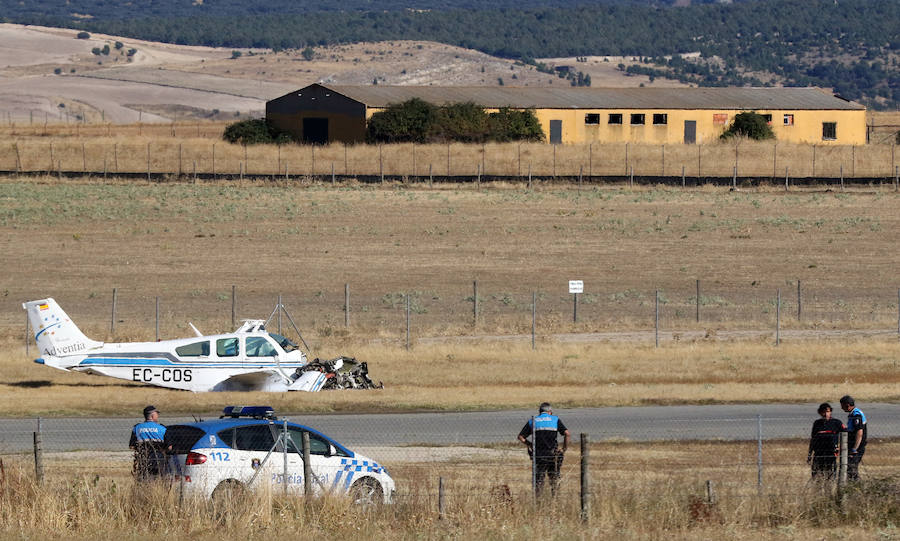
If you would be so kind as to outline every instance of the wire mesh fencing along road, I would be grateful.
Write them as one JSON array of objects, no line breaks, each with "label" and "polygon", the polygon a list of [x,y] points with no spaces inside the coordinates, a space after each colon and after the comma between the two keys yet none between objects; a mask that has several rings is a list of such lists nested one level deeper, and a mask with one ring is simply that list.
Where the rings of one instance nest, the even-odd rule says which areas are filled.
[{"label": "wire mesh fencing along road", "polygon": [[[565,294],[565,284],[526,293],[474,281],[431,288],[426,285],[389,293],[347,283],[331,291],[297,292],[269,297],[234,286],[194,292],[182,297],[148,296],[134,288],[113,288],[108,297],[76,300],[57,299],[86,335],[116,341],[117,336],[145,336],[160,339],[184,337],[184,322],[191,319],[208,333],[234,330],[244,317],[265,318],[271,314],[266,329],[294,337],[293,322],[307,338],[376,335],[378,341],[409,347],[451,340],[514,340],[526,343],[533,338],[573,342],[621,341],[659,344],[672,341],[756,339],[787,340],[900,336],[900,289],[888,286],[856,289],[851,285],[817,281],[815,286],[795,280],[785,280],[782,286],[763,290],[759,286],[717,281],[713,285],[697,280],[662,289],[623,287],[609,283],[587,283],[583,294]],[[26,348],[34,348],[34,338],[23,314],[0,312],[0,324],[10,336],[23,336]],[[205,319],[197,320],[195,308],[204,305]]]},{"label": "wire mesh fencing along road", "polygon": [[[560,470],[563,497],[575,498],[580,490],[580,438],[583,433],[589,443],[589,478],[599,496],[614,487],[671,487],[689,487],[701,495],[705,481],[711,481],[721,497],[754,494],[761,490],[805,492],[808,483],[807,446],[812,422],[817,418],[815,404],[791,405],[759,405],[686,406],[565,409],[555,411],[574,435]],[[531,462],[515,435],[535,412],[520,410],[495,412],[347,415],[287,415],[283,418],[312,427],[387,468],[397,484],[398,499],[437,496],[440,481],[448,495],[479,495],[486,498],[527,498],[531,490]],[[127,479],[131,477],[132,454],[128,447],[131,428],[138,420],[125,418],[0,419],[0,456],[7,467],[34,468],[35,459],[35,433],[40,430],[42,468],[45,476],[79,478],[83,476]],[[900,404],[865,404],[871,439],[863,464],[863,473],[870,476],[892,471],[900,464]],[[162,419],[169,426],[195,421],[192,417]],[[203,418],[216,419],[216,413]]]}]

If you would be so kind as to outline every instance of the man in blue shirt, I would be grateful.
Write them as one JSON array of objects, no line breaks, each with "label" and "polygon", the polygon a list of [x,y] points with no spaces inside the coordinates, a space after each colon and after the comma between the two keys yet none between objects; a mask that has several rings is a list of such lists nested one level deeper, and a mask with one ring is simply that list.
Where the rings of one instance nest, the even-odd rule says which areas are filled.
[{"label": "man in blue shirt", "polygon": [[867,439],[867,420],[865,415],[859,408],[855,407],[855,402],[852,396],[846,395],[839,400],[843,411],[848,412],[847,430],[848,434],[848,455],[847,476],[848,480],[859,480],[859,466],[864,455]]},{"label": "man in blue shirt", "polygon": [[155,406],[149,405],[143,409],[144,422],[136,424],[132,429],[129,447],[134,450],[134,460],[133,471],[138,480],[147,480],[165,473],[166,457],[165,458],[164,440],[166,429],[162,424],[158,423],[159,413]]},{"label": "man in blue shirt", "polygon": [[[552,495],[556,495],[559,482],[561,465],[569,443],[570,432],[559,418],[553,414],[549,403],[545,402],[540,405],[538,416],[529,419],[518,435],[518,440],[525,444],[533,461],[533,468],[535,484],[535,493],[538,498],[542,493],[545,475],[550,478]],[[562,435],[564,440],[561,448],[558,444],[558,435]],[[533,442],[528,441],[529,436],[533,436]]]}]

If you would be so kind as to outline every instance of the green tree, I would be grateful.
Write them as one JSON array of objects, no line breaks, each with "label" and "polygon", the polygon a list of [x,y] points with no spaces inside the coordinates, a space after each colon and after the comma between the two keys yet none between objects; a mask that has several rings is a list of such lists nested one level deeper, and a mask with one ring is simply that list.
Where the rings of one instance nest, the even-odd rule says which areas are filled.
[{"label": "green tree", "polygon": [[232,59],[236,59],[241,57],[242,56],[242,52],[241,51],[233,50],[231,56]]},{"label": "green tree", "polygon": [[391,104],[383,111],[375,113],[369,119],[366,138],[368,142],[412,142],[423,143],[427,141],[428,134],[432,131],[437,119],[438,108],[422,99],[414,98],[399,104]]},{"label": "green tree", "polygon": [[514,110],[504,106],[498,112],[490,113],[489,117],[490,133],[490,139],[498,142],[521,141],[542,141],[546,138],[533,109],[521,110]]},{"label": "green tree", "polygon": [[766,118],[754,111],[738,113],[732,123],[721,136],[722,139],[727,139],[732,137],[741,136],[756,140],[761,140],[774,139],[775,136]]},{"label": "green tree", "polygon": [[90,39],[91,35],[87,32],[83,31],[77,33],[76,38],[79,39],[84,39],[82,40]]},{"label": "green tree", "polygon": [[480,142],[486,140],[489,132],[488,116],[483,107],[472,102],[455,103],[444,106],[439,109],[438,120],[432,131],[432,140],[437,141]]},{"label": "green tree", "polygon": [[307,61],[311,61],[315,56],[315,52],[311,47],[307,46],[301,52],[301,56]]}]

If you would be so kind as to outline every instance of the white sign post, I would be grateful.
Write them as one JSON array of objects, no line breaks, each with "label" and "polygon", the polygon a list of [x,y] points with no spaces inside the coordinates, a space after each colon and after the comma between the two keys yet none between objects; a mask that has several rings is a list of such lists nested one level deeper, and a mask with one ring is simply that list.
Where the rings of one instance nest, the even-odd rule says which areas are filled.
[{"label": "white sign post", "polygon": [[573,322],[577,324],[577,301],[579,293],[583,293],[583,289],[584,289],[582,280],[569,280],[569,293],[573,295]]}]

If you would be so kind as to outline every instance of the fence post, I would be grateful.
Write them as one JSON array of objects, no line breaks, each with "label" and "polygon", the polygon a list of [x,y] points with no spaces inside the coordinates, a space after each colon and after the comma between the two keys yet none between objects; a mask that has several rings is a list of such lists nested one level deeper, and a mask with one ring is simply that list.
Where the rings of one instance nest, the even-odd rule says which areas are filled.
[{"label": "fence post", "polygon": [[332,162],[331,165],[331,183],[333,187],[335,184],[335,169],[334,162]]},{"label": "fence post", "polygon": [[429,188],[433,188],[433,167],[431,163],[429,165]]},{"label": "fence post", "polygon": [[151,157],[150,144],[148,141],[147,148],[147,177],[148,183],[151,179]]},{"label": "fence post", "polygon": [[532,349],[535,350],[536,348],[535,340],[536,328],[536,292],[533,292],[532,313],[532,341],[531,339],[532,345]]},{"label": "fence post", "polygon": [[844,178],[843,169],[843,165],[841,162],[840,167],[840,180],[841,190],[843,193],[844,189]]},{"label": "fence post", "polygon": [[532,177],[531,164],[529,161],[528,170],[528,189],[532,189]]},{"label": "fence post", "polygon": [[443,521],[445,514],[445,500],[444,481],[443,476],[439,477],[438,490],[438,503],[439,519]]},{"label": "fence post", "polygon": [[283,468],[282,477],[283,494],[287,496],[288,480],[288,433],[287,420],[283,419],[282,440]]},{"label": "fence post", "polygon": [[839,494],[845,486],[847,482],[848,454],[848,432],[840,432],[840,458],[839,463],[838,484]]},{"label": "fence post", "polygon": [[301,436],[302,442],[303,468],[304,497],[308,497],[312,495],[312,484],[311,482],[312,470],[310,462],[310,446],[309,431],[303,431]]},{"label": "fence post", "polygon": [[655,347],[659,348],[659,291],[658,288],[655,292]]},{"label": "fence post", "polygon": [[802,310],[801,284],[801,280],[798,278],[797,285],[797,318],[799,322],[801,320]]},{"label": "fence post", "polygon": [[406,350],[409,351],[410,347],[410,295],[408,292],[406,295]]},{"label": "fence post", "polygon": [[633,189],[634,181],[634,169],[633,165],[631,165],[630,170],[630,185]]},{"label": "fence post", "polygon": [[785,191],[789,191],[789,166],[785,166]]},{"label": "fence post", "polygon": [[116,312],[117,302],[117,288],[113,288],[112,300],[111,313],[111,320],[110,333],[114,335],[115,327]]},{"label": "fence post", "polygon": [[581,492],[580,496],[581,510],[581,520],[586,523],[589,521],[590,509],[589,465],[589,436],[585,433],[580,433],[581,459]]},{"label": "fence post", "polygon": [[277,319],[277,324],[278,334],[282,334],[282,310],[283,312],[282,296],[280,293],[277,298],[277,308],[276,308],[278,316]]},{"label": "fence post", "polygon": [[231,323],[232,329],[236,329],[236,286],[232,284],[231,307]]},{"label": "fence post", "polygon": [[573,297],[573,323],[577,323],[577,316],[578,298],[578,294],[574,292]]},{"label": "fence post", "polygon": [[758,445],[757,449],[758,483],[758,489],[761,495],[763,487],[763,468],[762,445],[762,421],[761,414],[757,414],[757,419],[758,423],[757,440]]},{"label": "fence post", "polygon": [[715,503],[715,495],[714,488],[712,480],[706,480],[706,494],[707,504],[712,505]]},{"label": "fence post", "polygon": [[698,278],[696,281],[696,322],[699,323],[700,319],[700,281]]},{"label": "fence post", "polygon": [[160,329],[159,320],[159,296],[155,296],[155,327],[156,341],[160,341],[160,334],[159,327]]},{"label": "fence post", "polygon": [[[30,321],[26,310],[25,319],[26,320],[25,335],[26,357],[30,356]],[[900,292],[897,293],[900,294]],[[900,332],[900,330],[897,331]]]},{"label": "fence post", "polygon": [[[900,289],[898,289],[898,336],[900,336]],[[27,334],[26,332],[26,345],[27,343]]]},{"label": "fence post", "polygon": [[682,165],[681,177],[682,181],[682,188],[684,188],[686,184],[685,179],[685,167],[686,166]]},{"label": "fence post", "polygon": [[775,344],[777,347],[780,343],[780,289],[778,289],[776,293],[776,335]]},{"label": "fence post", "polygon": [[384,181],[384,177],[383,158],[383,145],[379,143],[379,167],[380,181],[383,185]]},{"label": "fence post", "polygon": [[477,279],[473,283],[473,326],[477,326],[478,316],[478,294]]},{"label": "fence post", "polygon": [[737,170],[737,166],[733,167],[733,176],[732,189],[735,190],[736,190],[736,184]]},{"label": "fence post", "polygon": [[33,434],[35,470],[36,480],[39,485],[43,483],[44,477],[43,459],[42,438],[42,421],[40,417],[37,418],[37,429]]},{"label": "fence post", "polygon": [[349,329],[350,323],[350,294],[349,283],[345,283],[345,303],[344,307],[345,315],[345,327]]}]

